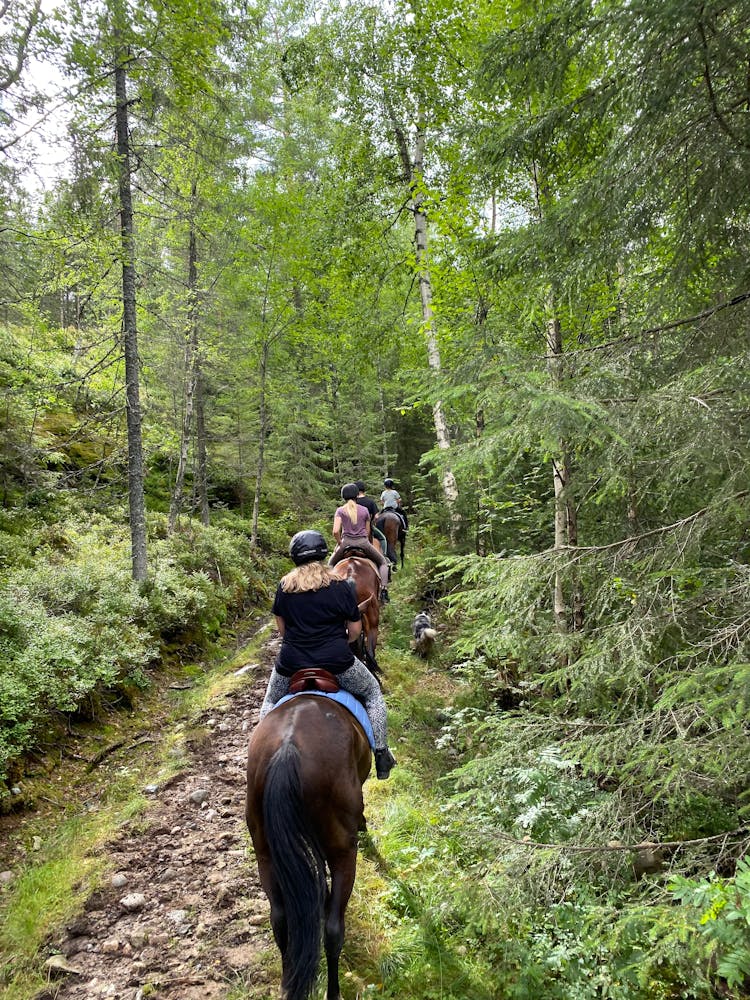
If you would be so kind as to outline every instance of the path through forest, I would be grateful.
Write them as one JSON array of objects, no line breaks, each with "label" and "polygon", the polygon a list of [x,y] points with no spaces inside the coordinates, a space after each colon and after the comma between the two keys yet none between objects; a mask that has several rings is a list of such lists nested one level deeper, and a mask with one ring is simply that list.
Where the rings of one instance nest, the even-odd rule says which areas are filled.
[{"label": "path through forest", "polygon": [[[174,1000],[213,1000],[225,997],[244,980],[252,983],[252,996],[270,995],[273,989],[257,959],[271,944],[267,902],[259,886],[244,822],[245,763],[249,731],[256,722],[268,671],[263,665],[244,674],[243,683],[202,714],[193,731],[201,735],[187,741],[187,767],[160,786],[148,786],[147,793],[153,801],[146,813],[129,824],[108,848],[114,872],[87,901],[84,910],[53,943],[60,956],[54,958],[49,987],[34,1000],[94,1000],[101,997],[129,1000],[164,997]],[[268,643],[263,652],[264,661],[271,654]]]}]

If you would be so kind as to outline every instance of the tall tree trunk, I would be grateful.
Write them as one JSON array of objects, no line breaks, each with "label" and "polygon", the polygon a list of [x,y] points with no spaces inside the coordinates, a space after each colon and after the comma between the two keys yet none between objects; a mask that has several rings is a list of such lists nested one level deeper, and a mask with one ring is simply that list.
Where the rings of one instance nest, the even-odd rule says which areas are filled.
[{"label": "tall tree trunk", "polygon": [[[560,438],[558,455],[552,461],[555,506],[554,513],[554,547],[561,550],[578,545],[578,532],[577,513],[572,484],[572,464],[570,460],[568,441]],[[557,389],[563,385],[563,349],[560,320],[550,315],[547,321],[547,341],[548,369],[552,383]],[[555,573],[553,589],[553,604],[555,617],[559,631],[567,631],[569,626],[568,609],[566,604],[562,574],[559,570]],[[572,616],[570,620],[574,631],[578,631],[582,628],[584,613],[584,603],[582,586],[578,573],[574,569],[571,581],[572,605]],[[554,303],[550,298],[550,306],[554,309]]]},{"label": "tall tree trunk", "polygon": [[260,499],[264,472],[265,444],[267,429],[267,404],[266,397],[269,343],[268,339],[264,339],[261,354],[260,378],[259,413],[259,432],[255,490],[253,506],[251,536],[250,542],[253,546],[257,545],[258,537],[258,526]]},{"label": "tall tree trunk", "polygon": [[[428,249],[428,221],[424,206],[423,174],[424,170],[425,130],[423,122],[418,124],[413,155],[410,151],[405,132],[396,119],[392,106],[386,100],[386,106],[395,134],[404,174],[408,181],[415,229],[416,268],[419,285],[422,316],[422,330],[425,337],[429,365],[437,380],[441,372],[441,359],[434,319],[432,288]],[[457,509],[458,489],[455,477],[450,466],[446,465],[442,478],[443,495],[450,515],[451,535],[454,539],[460,525],[460,515]],[[449,452],[451,447],[450,432],[441,401],[438,397],[433,404],[433,420],[438,448],[442,451]]]},{"label": "tall tree trunk", "polygon": [[389,474],[389,459],[388,440],[387,419],[383,386],[383,373],[380,355],[377,359],[378,396],[381,425],[381,444],[382,450],[381,454],[382,472],[383,478]]},{"label": "tall tree trunk", "polygon": [[[197,243],[194,219],[191,217],[188,254],[188,310],[184,352],[183,412],[179,458],[171,499],[168,520],[168,532],[173,532],[182,507],[185,476],[193,427],[193,418],[197,377],[198,339]],[[195,202],[197,187],[193,181],[191,196],[193,207]]]},{"label": "tall tree trunk", "polygon": [[205,383],[200,355],[196,355],[196,386],[195,395],[196,417],[196,439],[197,467],[196,472],[197,488],[200,510],[200,520],[203,525],[208,526],[210,522],[210,510],[208,501],[207,480],[207,437],[205,419]]},{"label": "tall tree trunk", "polygon": [[[558,550],[577,545],[578,539],[577,513],[572,487],[572,470],[568,442],[560,437],[557,454],[552,462],[554,497],[554,548]],[[583,621],[584,605],[582,588],[578,574],[574,573],[572,581],[572,613],[569,619],[562,573],[558,569],[555,573],[553,585],[553,609],[557,628],[562,632],[567,632],[570,624],[574,630],[580,629]],[[552,385],[557,389],[562,389],[564,375],[562,331],[554,295],[551,290],[547,302],[546,340],[547,348],[547,368]],[[541,222],[550,195],[541,163],[532,161],[532,180],[538,217]]]},{"label": "tall tree trunk", "polygon": [[[565,496],[565,490],[568,480],[568,468],[564,453],[564,445],[561,440],[559,455],[552,460],[554,495],[554,549],[563,550],[568,544],[567,523],[567,508]],[[558,318],[550,316],[547,321],[547,365],[553,385],[559,386],[562,380],[562,345],[561,326]],[[555,573],[553,587],[553,609],[557,626],[560,631],[567,631],[567,609],[565,599],[562,575],[558,568]]]},{"label": "tall tree trunk", "polygon": [[[486,513],[482,500],[482,491],[481,473],[478,472],[475,486],[477,499],[476,506],[476,531],[475,546],[477,555],[484,557],[487,551],[487,541],[485,529]],[[475,437],[479,447],[485,430],[485,421],[484,410],[480,405],[475,412]]]},{"label": "tall tree trunk", "polygon": [[128,52],[119,50],[115,69],[116,133],[119,167],[119,194],[122,259],[123,321],[123,347],[125,363],[126,393],[126,414],[128,445],[128,489],[131,542],[132,574],[135,581],[144,581],[148,573],[144,485],[144,471],[141,428],[142,420],[139,387],[139,363],[137,337],[135,247],[132,200],[126,66]]}]

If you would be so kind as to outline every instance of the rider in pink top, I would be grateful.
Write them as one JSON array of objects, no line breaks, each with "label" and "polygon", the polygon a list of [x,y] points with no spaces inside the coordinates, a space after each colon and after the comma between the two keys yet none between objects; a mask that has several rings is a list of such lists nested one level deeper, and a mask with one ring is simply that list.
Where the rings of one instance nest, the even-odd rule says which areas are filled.
[{"label": "rider in pink top", "polygon": [[387,588],[389,568],[387,558],[369,541],[370,525],[370,512],[355,501],[359,491],[356,484],[347,484],[342,488],[341,495],[345,503],[336,510],[334,519],[333,532],[338,544],[328,564],[333,565],[347,557],[347,548],[355,547],[362,550],[377,566],[381,581],[381,600],[386,603],[389,599]]}]

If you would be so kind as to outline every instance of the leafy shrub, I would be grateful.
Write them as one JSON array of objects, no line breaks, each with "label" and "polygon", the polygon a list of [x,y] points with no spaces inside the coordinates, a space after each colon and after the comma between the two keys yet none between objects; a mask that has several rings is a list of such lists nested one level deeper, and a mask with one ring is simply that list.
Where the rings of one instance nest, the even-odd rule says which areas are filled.
[{"label": "leafy shrub", "polygon": [[706,880],[696,881],[677,876],[671,886],[674,897],[682,902],[698,918],[697,928],[706,941],[711,958],[715,961],[716,973],[724,980],[730,989],[747,988],[750,984],[750,859],[745,858],[738,862],[735,879],[723,879],[712,873]]},{"label": "leafy shrub", "polygon": [[[170,538],[163,537],[152,542],[150,579],[142,589],[131,581],[129,543],[124,525],[93,511],[87,525],[72,516],[48,524],[41,516],[34,522],[26,518],[25,549],[34,556],[5,575],[0,602],[0,657],[4,665],[0,677],[0,780],[7,775],[11,760],[30,746],[53,712],[74,712],[98,693],[125,684],[143,686],[145,669],[158,659],[162,642],[188,634],[193,644],[215,636],[231,607],[239,608],[248,593],[265,596],[265,588],[244,534],[191,524]],[[151,534],[160,534],[165,519],[150,518]]]}]

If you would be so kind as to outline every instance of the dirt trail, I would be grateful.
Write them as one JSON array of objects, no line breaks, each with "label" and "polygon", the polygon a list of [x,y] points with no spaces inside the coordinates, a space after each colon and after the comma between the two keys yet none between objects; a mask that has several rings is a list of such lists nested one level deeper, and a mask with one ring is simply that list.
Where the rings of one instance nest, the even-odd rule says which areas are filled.
[{"label": "dirt trail", "polygon": [[85,912],[65,928],[64,934],[51,942],[66,970],[52,970],[49,986],[35,1000],[72,1000],[169,998],[173,1000],[213,1000],[225,997],[242,982],[252,983],[252,997],[271,996],[273,988],[257,957],[272,945],[266,899],[260,888],[244,823],[244,774],[249,731],[256,722],[267,674],[262,666],[245,674],[245,683],[221,699],[221,705],[203,713],[198,722],[199,737],[187,742],[188,766],[164,784],[146,789],[153,802],[144,814],[107,847],[115,873],[86,903]]}]

